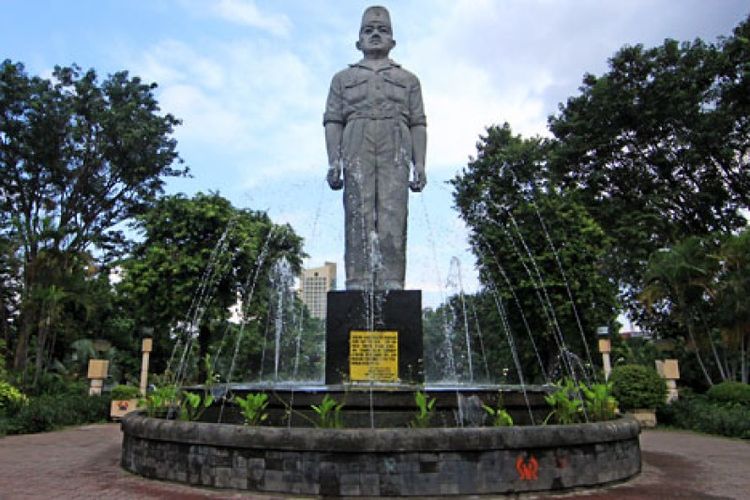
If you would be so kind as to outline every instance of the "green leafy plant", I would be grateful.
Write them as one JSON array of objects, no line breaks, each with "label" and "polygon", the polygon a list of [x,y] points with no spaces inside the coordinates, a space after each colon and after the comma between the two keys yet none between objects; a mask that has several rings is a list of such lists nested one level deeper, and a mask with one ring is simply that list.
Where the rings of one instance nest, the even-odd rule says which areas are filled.
[{"label": "green leafy plant", "polygon": [[6,416],[4,423],[0,423],[1,431],[10,434],[43,432],[50,431],[63,426],[76,425],[93,422],[105,421],[109,413],[110,398],[101,396],[90,396],[84,393],[74,394],[68,393],[66,394],[46,394],[29,398],[27,403],[19,407],[15,414]]},{"label": "green leafy plant", "polygon": [[326,393],[320,405],[311,405],[311,407],[318,417],[318,420],[315,425],[320,428],[343,428],[341,413],[344,403],[339,403],[332,397]]},{"label": "green leafy plant", "polygon": [[745,439],[750,439],[750,406],[738,403],[721,403],[702,395],[685,395],[681,394],[680,399],[668,404],[657,410],[657,417],[660,424],[701,432]]},{"label": "green leafy plant", "polygon": [[545,396],[545,400],[552,409],[545,419],[543,423],[547,424],[552,418],[556,423],[565,425],[580,422],[583,414],[582,410],[583,404],[578,388],[574,382],[570,379],[566,379],[561,383],[555,384],[557,390],[550,394]]},{"label": "green leafy plant", "polygon": [[617,401],[612,395],[612,383],[593,384],[589,387],[582,383],[580,383],[579,387],[584,397],[584,402],[586,414],[591,421],[605,421],[615,418],[617,406]]},{"label": "green leafy plant", "polygon": [[179,410],[180,402],[180,392],[176,385],[167,385],[156,389],[152,392],[148,394],[143,399],[139,400],[139,406],[146,409],[147,416],[152,417],[163,416],[171,409]]},{"label": "green leafy plant", "polygon": [[183,392],[180,399],[179,408],[179,415],[181,420],[194,421],[200,418],[204,411],[213,403],[214,399],[211,394],[207,394],[202,395],[190,392]]},{"label": "green leafy plant", "polygon": [[245,425],[256,426],[258,425],[267,419],[268,415],[265,411],[268,404],[268,395],[264,393],[250,393],[244,398],[236,395],[231,401],[240,407],[240,411],[244,419]]},{"label": "green leafy plant", "polygon": [[417,406],[417,412],[412,420],[409,424],[410,427],[417,428],[423,428],[428,427],[431,420],[434,414],[434,409],[436,402],[436,398],[430,398],[424,393],[418,390],[415,394],[415,402]]},{"label": "green leafy plant", "polygon": [[13,411],[28,403],[28,398],[19,390],[8,382],[0,381],[0,411]]},{"label": "green leafy plant", "polygon": [[490,417],[492,426],[496,427],[513,426],[514,424],[512,417],[503,406],[502,395],[498,396],[498,402],[496,408],[486,405],[481,406]]},{"label": "green leafy plant", "polygon": [[639,365],[622,365],[614,368],[609,379],[612,385],[612,393],[622,409],[657,409],[665,404],[667,390],[665,381],[659,376],[655,369]]},{"label": "green leafy plant", "polygon": [[138,398],[139,394],[139,388],[134,386],[128,385],[118,385],[112,388],[111,395],[111,400],[127,400],[134,399]]},{"label": "green leafy plant", "polygon": [[717,402],[730,403],[738,403],[746,405],[750,405],[750,384],[733,381],[725,381],[711,387],[706,394],[709,399]]}]

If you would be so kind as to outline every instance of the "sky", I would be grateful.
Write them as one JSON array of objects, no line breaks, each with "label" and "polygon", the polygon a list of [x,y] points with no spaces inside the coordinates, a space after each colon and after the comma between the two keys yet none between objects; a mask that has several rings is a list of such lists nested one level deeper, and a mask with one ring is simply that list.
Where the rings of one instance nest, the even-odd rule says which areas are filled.
[{"label": "sky", "polygon": [[[167,194],[217,191],[238,207],[267,211],[275,223],[289,223],[305,239],[306,267],[317,267],[330,260],[339,264],[339,283],[343,283],[343,207],[340,193],[329,190],[324,180],[327,164],[321,116],[332,75],[361,57],[355,48],[362,11],[373,2],[347,0],[0,0],[0,56],[25,65],[28,73],[49,76],[56,64],[94,68],[101,77],[123,69],[159,86],[155,92],[163,110],[183,120],[175,132],[179,153],[192,173],[192,178],[168,180]],[[750,11],[746,0],[630,0],[626,1],[562,0],[401,0],[381,3],[390,9],[396,45],[390,56],[420,78],[428,121],[427,186],[422,194],[410,194],[406,288],[423,290],[423,306],[436,306],[445,295],[445,282],[459,271],[465,292],[476,291],[478,282],[466,230],[453,207],[451,188],[445,182],[457,175],[476,151],[476,142],[489,125],[506,123],[523,136],[548,135],[546,121],[568,97],[576,95],[584,73],[606,73],[608,59],[625,44],[659,45],[666,39],[713,41],[728,34]]]}]

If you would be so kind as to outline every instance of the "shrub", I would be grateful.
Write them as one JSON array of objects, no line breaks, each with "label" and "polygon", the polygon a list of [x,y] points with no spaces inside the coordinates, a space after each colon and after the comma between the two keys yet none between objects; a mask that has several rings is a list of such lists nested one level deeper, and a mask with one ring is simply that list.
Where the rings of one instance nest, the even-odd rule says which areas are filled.
[{"label": "shrub", "polygon": [[639,365],[623,365],[613,369],[609,380],[612,384],[612,394],[618,402],[621,409],[654,408],[658,408],[664,405],[667,392],[666,383],[658,374],[655,369]]},{"label": "shrub", "polygon": [[267,419],[268,415],[265,411],[268,404],[268,395],[264,393],[250,393],[244,398],[237,396],[231,400],[240,407],[240,411],[243,417],[245,425],[256,426],[258,425]]},{"label": "shrub", "polygon": [[326,393],[320,405],[311,405],[312,410],[317,414],[318,420],[315,427],[324,428],[342,428],[343,426],[341,411],[345,403],[339,403],[332,397]]},{"label": "shrub", "polygon": [[409,424],[410,427],[417,428],[427,428],[434,414],[434,410],[436,399],[431,397],[420,391],[415,392],[415,402],[417,406],[417,412],[412,420]]},{"label": "shrub", "polygon": [[63,426],[76,425],[106,420],[109,410],[110,398],[100,396],[90,396],[83,394],[46,394],[30,399],[28,404],[20,408],[18,412],[10,417],[10,433],[29,433],[50,431]]},{"label": "shrub", "polygon": [[684,429],[739,438],[750,439],[750,407],[737,403],[720,403],[701,395],[683,397],[682,394],[680,399],[665,406],[658,411],[657,417],[660,423]]},{"label": "shrub", "polygon": [[580,382],[579,386],[584,396],[584,402],[586,414],[589,419],[594,422],[610,420],[615,418],[617,403],[616,399],[612,395],[612,383],[600,384],[593,384],[589,387]]},{"label": "shrub", "polygon": [[707,392],[708,398],[716,402],[733,403],[738,403],[746,405],[750,405],[750,384],[733,381],[726,381],[711,387]]},{"label": "shrub", "polygon": [[507,410],[503,408],[501,402],[499,402],[497,408],[493,408],[487,405],[483,405],[482,407],[491,419],[492,426],[496,427],[513,426],[514,424],[512,417]]},{"label": "shrub", "polygon": [[145,407],[148,417],[161,417],[167,415],[172,410],[179,410],[180,402],[180,392],[178,387],[173,385],[167,385],[158,388],[147,394],[145,398],[139,400],[139,407]]},{"label": "shrub", "polygon": [[28,398],[19,390],[8,382],[0,381],[0,412],[4,412],[9,414],[14,413],[22,406],[28,403]]},{"label": "shrub", "polygon": [[547,424],[552,419],[555,423],[565,425],[576,423],[581,421],[583,417],[582,409],[583,405],[581,395],[578,388],[574,382],[570,379],[566,379],[561,383],[554,384],[556,387],[556,391],[544,397],[547,404],[551,407],[551,411],[544,420],[543,424]]},{"label": "shrub", "polygon": [[111,394],[111,400],[125,400],[136,399],[139,395],[139,388],[134,386],[126,385],[117,385],[112,389]]}]

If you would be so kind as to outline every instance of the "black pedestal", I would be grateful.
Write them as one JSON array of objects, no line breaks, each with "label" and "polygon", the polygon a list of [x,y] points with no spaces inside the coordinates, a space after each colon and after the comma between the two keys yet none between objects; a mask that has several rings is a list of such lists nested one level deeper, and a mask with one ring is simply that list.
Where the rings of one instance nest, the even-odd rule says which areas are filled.
[{"label": "black pedestal", "polygon": [[421,290],[404,290],[402,291],[376,292],[372,295],[361,291],[339,291],[329,292],[327,296],[326,340],[326,361],[325,380],[326,384],[338,384],[352,381],[350,374],[350,336],[352,331],[373,332],[398,332],[398,377],[400,383],[422,383],[424,379],[421,298]]}]

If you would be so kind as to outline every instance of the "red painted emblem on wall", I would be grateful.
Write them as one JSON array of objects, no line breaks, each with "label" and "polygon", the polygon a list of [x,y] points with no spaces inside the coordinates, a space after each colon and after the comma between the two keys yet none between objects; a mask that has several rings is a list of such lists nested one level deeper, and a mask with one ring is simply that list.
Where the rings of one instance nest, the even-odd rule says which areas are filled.
[{"label": "red painted emblem on wall", "polygon": [[519,474],[521,480],[538,480],[538,473],[539,465],[537,459],[532,455],[529,459],[525,461],[523,456],[519,456],[516,461],[516,468]]}]

